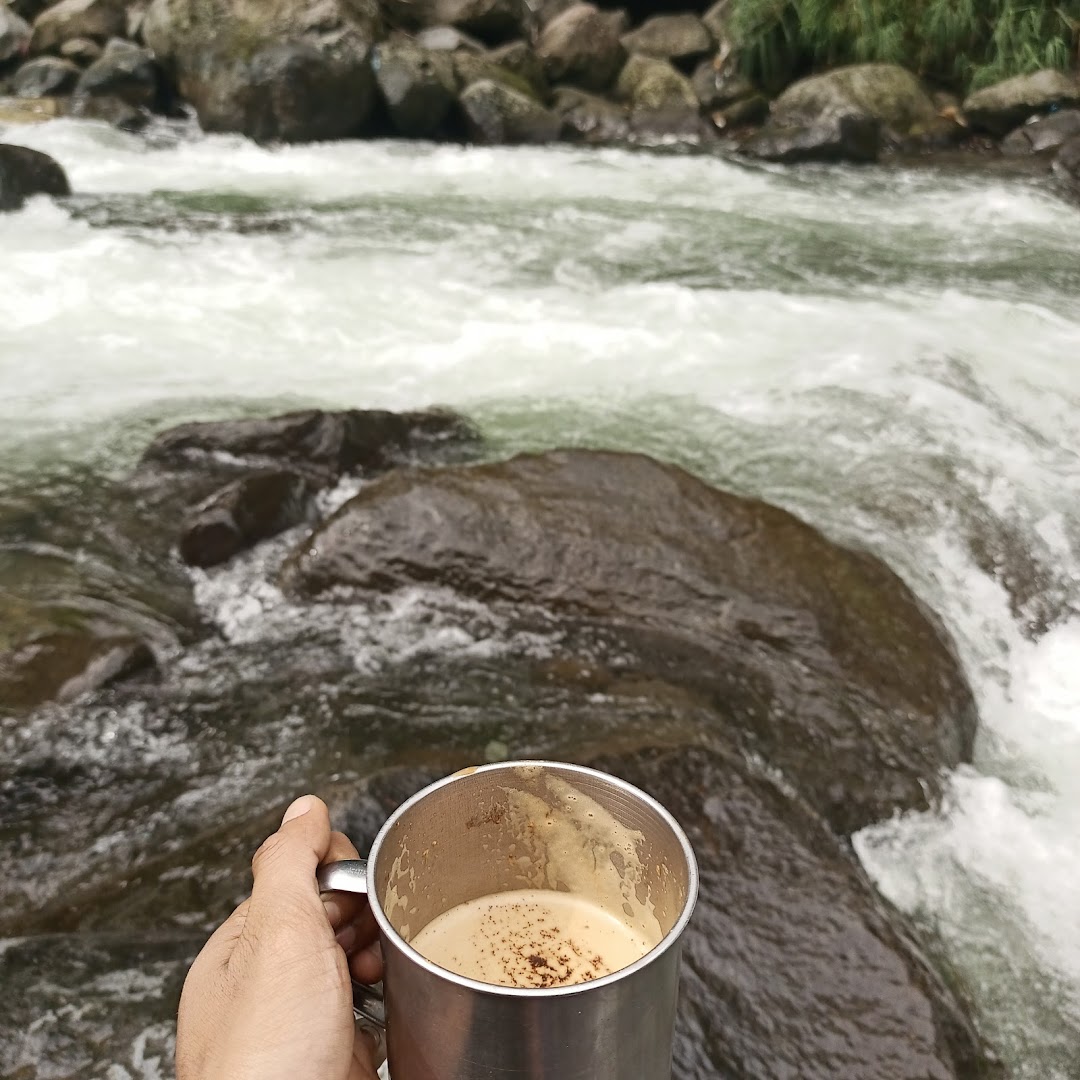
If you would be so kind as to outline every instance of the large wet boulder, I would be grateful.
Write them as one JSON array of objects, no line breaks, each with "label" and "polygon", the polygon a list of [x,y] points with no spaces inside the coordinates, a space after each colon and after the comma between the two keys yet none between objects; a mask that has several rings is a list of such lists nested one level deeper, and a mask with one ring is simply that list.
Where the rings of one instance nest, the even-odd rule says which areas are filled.
[{"label": "large wet boulder", "polygon": [[546,103],[550,97],[550,89],[544,71],[543,64],[532,47],[522,39],[508,43],[490,52],[489,58],[498,67],[518,77],[528,86],[532,94],[539,100]]},{"label": "large wet boulder", "polygon": [[621,13],[601,10],[589,3],[577,3],[553,18],[542,29],[536,47],[549,81],[570,83],[583,89],[597,92],[605,90],[613,83],[626,58],[626,51],[620,39],[625,26],[624,18]]},{"label": "large wet boulder", "polygon": [[24,147],[0,144],[0,211],[19,209],[29,197],[39,194],[54,196],[65,196],[71,193],[70,185],[63,169],[57,162],[44,153]]},{"label": "large wet boulder", "polygon": [[700,864],[700,898],[684,944],[681,998],[674,1055],[674,1074],[682,1080],[712,1080],[717,1077],[877,1080],[973,1080],[995,1075],[964,1006],[926,963],[901,919],[881,901],[863,872],[815,814],[760,771],[730,756],[699,748],[647,750],[608,756],[590,762],[643,788],[670,809],[687,830]]},{"label": "large wet boulder", "polygon": [[1008,156],[1023,156],[1046,153],[1059,147],[1072,138],[1080,135],[1080,109],[1065,109],[1024,124],[1010,133],[1001,143],[1001,151]]},{"label": "large wet boulder", "polygon": [[826,116],[853,113],[858,113],[872,117],[891,133],[901,138],[937,135],[948,122],[942,119],[932,99],[918,78],[904,68],[890,64],[860,64],[840,68],[796,82],[782,93],[773,104],[773,121],[779,127],[809,126]]},{"label": "large wet boulder", "polygon": [[1002,137],[1034,115],[1048,113],[1055,109],[1080,106],[1080,74],[1047,69],[1032,74],[1017,76],[974,92],[963,102],[963,111],[968,122],[974,129]]},{"label": "large wet boulder", "polygon": [[61,96],[69,94],[76,84],[81,74],[79,67],[72,61],[51,56],[42,56],[27,62],[18,69],[12,81],[12,89],[17,96],[34,99],[53,96]]},{"label": "large wet boulder", "polygon": [[713,52],[717,43],[700,18],[690,13],[669,15],[658,15],[645,21],[640,27],[623,36],[622,43],[629,53],[637,53],[669,61],[683,69],[690,70],[699,59]]},{"label": "large wet boulder", "polygon": [[441,133],[454,105],[457,86],[450,52],[424,49],[407,40],[395,40],[377,46],[372,61],[377,85],[395,131],[406,138],[431,138]]},{"label": "large wet boulder", "polygon": [[125,8],[121,0],[61,0],[56,4],[48,7],[34,20],[30,51],[36,54],[58,51],[63,44],[70,39],[83,38],[103,44],[110,39],[124,34],[126,26]]},{"label": "large wet boulder", "polygon": [[715,730],[782,770],[835,827],[846,833],[901,809],[926,806],[943,769],[970,758],[976,722],[971,693],[942,631],[897,576],[871,555],[844,549],[780,509],[711,488],[682,470],[636,455],[564,450],[480,467],[398,471],[364,489],[299,548],[282,569],[281,586],[294,598],[346,601],[421,585],[439,586],[512,609],[514,618],[572,627],[592,627],[615,636],[614,656],[632,655],[634,669],[681,687],[716,710]]},{"label": "large wet boulder", "polygon": [[314,487],[307,478],[293,471],[267,469],[248,474],[224,486],[190,512],[182,526],[178,547],[181,558],[189,565],[208,567],[224,562],[236,554],[301,522],[310,515]]},{"label": "large wet boulder", "polygon": [[558,140],[563,125],[560,117],[529,96],[498,81],[484,78],[468,86],[461,95],[460,101],[470,136],[474,142],[487,145],[542,144]]},{"label": "large wet boulder", "polygon": [[204,130],[238,132],[260,141],[304,142],[362,135],[370,129],[375,98],[370,48],[383,34],[381,15],[375,0],[269,0],[254,6],[235,0],[153,0],[141,30],[145,42],[175,83],[180,96],[194,106]]},{"label": "large wet boulder", "polygon": [[136,108],[153,108],[159,104],[161,93],[159,70],[151,51],[118,39],[109,43],[103,54],[81,74],[75,88],[76,97],[111,97]]},{"label": "large wet boulder", "polygon": [[739,153],[764,161],[786,164],[811,163],[872,163],[878,160],[881,148],[882,138],[880,121],[864,113],[856,112],[829,115],[803,126],[785,126],[772,121],[738,145]]}]

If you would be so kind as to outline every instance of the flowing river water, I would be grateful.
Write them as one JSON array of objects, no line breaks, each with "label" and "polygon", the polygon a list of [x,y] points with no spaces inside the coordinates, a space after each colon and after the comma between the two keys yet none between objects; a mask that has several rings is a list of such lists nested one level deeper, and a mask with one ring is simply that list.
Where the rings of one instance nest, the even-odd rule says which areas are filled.
[{"label": "flowing river water", "polygon": [[[69,206],[39,200],[0,222],[0,483],[60,504],[129,469],[152,432],[178,420],[268,413],[303,404],[401,409],[443,403],[467,413],[499,452],[567,445],[626,447],[678,462],[712,482],[783,505],[838,539],[879,553],[947,623],[976,694],[982,720],[974,765],[954,774],[941,810],[887,821],[856,836],[858,855],[883,892],[913,917],[970,989],[979,1024],[1016,1079],[1079,1080],[1080,1052],[1080,212],[1034,181],[939,171],[747,168],[713,156],[548,149],[486,149],[358,143],[269,150],[235,139],[162,128],[145,138],[66,120],[4,134],[61,160],[78,195]],[[226,761],[213,785],[195,735],[155,724],[152,708],[104,709],[91,702],[0,725],[0,769],[31,768],[47,754],[59,770],[100,765],[163,778],[127,816],[153,833],[161,809],[195,829],[248,799],[269,807],[310,778],[322,730],[291,707],[240,752],[223,735],[212,747]],[[446,649],[486,658],[500,647],[498,624],[466,633],[429,596],[408,595],[377,623],[356,621],[353,645],[359,667]],[[199,603],[233,646],[257,645],[276,608],[259,555],[196,579]],[[34,858],[0,856],[5,875],[48,864],[52,832],[82,829],[90,847],[65,853],[70,876],[126,834],[96,802],[97,825],[77,823],[61,797],[34,812]],[[167,1076],[167,1032],[146,1029],[108,1078]],[[178,677],[198,704],[222,685],[222,656],[206,647],[178,660]],[[36,1045],[33,1033],[3,1061],[25,1067]],[[467,738],[514,737],[478,721]]]}]

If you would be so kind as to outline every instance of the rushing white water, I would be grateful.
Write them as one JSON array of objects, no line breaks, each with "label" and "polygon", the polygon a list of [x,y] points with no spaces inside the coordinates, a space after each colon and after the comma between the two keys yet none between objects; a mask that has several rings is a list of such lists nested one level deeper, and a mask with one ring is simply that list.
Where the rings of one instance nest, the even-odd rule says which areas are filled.
[{"label": "rushing white water", "polygon": [[401,407],[443,402],[465,410],[506,450],[570,443],[636,448],[681,462],[709,479],[783,504],[842,540],[874,549],[896,567],[951,627],[978,698],[982,723],[975,764],[956,773],[943,811],[884,823],[857,837],[860,856],[885,893],[925,924],[973,993],[982,1029],[1022,1080],[1077,1080],[1080,1062],[1080,213],[1034,183],[928,172],[748,169],[716,158],[559,150],[488,150],[359,143],[268,151],[237,139],[129,135],[64,121],[3,134],[57,156],[80,194],[71,208],[39,200],[0,223],[0,462],[19,473],[83,459],[117,471],[163,421],[265,410],[293,403]]}]

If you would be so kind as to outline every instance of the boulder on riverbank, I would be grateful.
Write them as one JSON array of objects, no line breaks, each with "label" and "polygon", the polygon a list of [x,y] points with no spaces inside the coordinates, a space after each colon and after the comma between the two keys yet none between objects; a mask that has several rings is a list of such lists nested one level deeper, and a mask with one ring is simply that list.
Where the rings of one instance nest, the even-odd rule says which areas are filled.
[{"label": "boulder on riverbank", "polygon": [[396,471],[362,491],[297,550],[282,570],[281,585],[299,599],[365,597],[418,585],[434,585],[513,608],[515,620],[533,617],[610,631],[635,670],[690,690],[716,709],[718,729],[783,771],[836,828],[846,833],[899,809],[925,806],[942,769],[970,758],[975,719],[970,691],[942,633],[898,578],[869,555],[846,551],[779,509],[712,489],[680,470],[637,455],[562,451],[478,467]]},{"label": "boulder on riverbank", "polygon": [[374,0],[267,0],[253,9],[229,0],[153,0],[142,28],[143,37],[175,83],[181,97],[193,105],[204,130],[239,132],[259,141],[295,142],[360,136],[369,131],[375,98],[370,48],[383,36],[382,16]]},{"label": "boulder on riverbank", "polygon": [[1018,76],[980,90],[968,96],[963,105],[964,114],[972,127],[998,137],[1003,136],[1034,115],[1047,113],[1059,108],[1070,108],[1080,106],[1080,72],[1066,72],[1047,69],[1028,75]]},{"label": "boulder on riverbank", "polygon": [[822,117],[805,125],[784,126],[769,122],[762,130],[743,140],[738,149],[741,154],[764,161],[786,164],[807,162],[830,163],[872,163],[877,161],[881,150],[881,124],[875,119],[859,111]]},{"label": "boulder on riverbank", "polygon": [[53,159],[42,152],[23,147],[0,143],[0,212],[20,209],[27,199],[35,195],[64,196],[71,194],[70,184],[62,167]]}]

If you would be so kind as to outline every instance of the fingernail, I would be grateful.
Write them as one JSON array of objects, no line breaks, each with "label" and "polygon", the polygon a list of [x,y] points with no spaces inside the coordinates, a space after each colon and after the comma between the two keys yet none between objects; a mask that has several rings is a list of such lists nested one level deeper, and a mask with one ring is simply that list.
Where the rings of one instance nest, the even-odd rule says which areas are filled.
[{"label": "fingernail", "polygon": [[335,899],[328,898],[323,900],[324,908],[328,919],[332,926],[336,926],[342,921],[343,915],[341,907]]},{"label": "fingernail", "polygon": [[282,825],[309,812],[313,804],[313,796],[309,795],[305,795],[298,798],[289,806],[284,815],[282,821]]},{"label": "fingernail", "polygon": [[339,945],[345,952],[349,952],[355,944],[357,937],[357,931],[355,925],[349,924],[340,931],[336,936],[336,940]]}]

